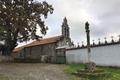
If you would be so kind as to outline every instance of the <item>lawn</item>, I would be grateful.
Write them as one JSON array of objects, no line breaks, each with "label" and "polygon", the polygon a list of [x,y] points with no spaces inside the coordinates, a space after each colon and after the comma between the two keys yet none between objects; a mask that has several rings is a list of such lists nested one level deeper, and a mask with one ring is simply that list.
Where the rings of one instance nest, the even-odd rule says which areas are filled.
[{"label": "lawn", "polygon": [[104,71],[105,73],[105,74],[101,76],[102,75],[93,75],[95,76],[91,75],[82,77],[84,76],[76,76],[71,73],[75,73],[76,71],[84,69],[84,65],[82,64],[68,64],[67,66],[66,64],[65,71],[65,72],[69,74],[71,76],[71,80],[120,80],[120,68],[116,68],[106,67],[98,67],[95,69],[99,69]]}]

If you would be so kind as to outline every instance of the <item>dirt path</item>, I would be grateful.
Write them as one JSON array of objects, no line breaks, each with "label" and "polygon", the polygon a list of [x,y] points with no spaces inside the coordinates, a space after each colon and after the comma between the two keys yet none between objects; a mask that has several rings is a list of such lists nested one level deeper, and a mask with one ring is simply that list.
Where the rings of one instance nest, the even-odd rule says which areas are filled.
[{"label": "dirt path", "polygon": [[60,65],[48,64],[42,64],[36,63],[38,64],[33,64],[25,63],[27,64],[21,63],[16,63],[12,64],[14,63],[10,64],[12,63],[8,64],[9,63],[5,64],[0,64],[0,74],[1,74],[9,78],[8,80],[69,80],[68,76],[63,72],[64,68],[64,65]]}]

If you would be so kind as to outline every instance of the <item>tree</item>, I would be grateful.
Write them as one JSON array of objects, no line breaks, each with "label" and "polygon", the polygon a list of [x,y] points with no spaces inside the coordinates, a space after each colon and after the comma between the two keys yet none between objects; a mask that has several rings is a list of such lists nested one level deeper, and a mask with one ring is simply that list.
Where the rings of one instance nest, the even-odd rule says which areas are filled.
[{"label": "tree", "polygon": [[11,55],[11,54],[13,50],[17,45],[18,40],[20,42],[27,41],[31,39],[38,39],[39,37],[40,36],[36,35],[37,25],[39,26],[41,30],[40,31],[44,36],[46,33],[47,27],[45,26],[43,18],[45,18],[46,19],[49,13],[51,14],[53,13],[53,9],[52,5],[50,5],[46,2],[45,1],[41,2],[36,2],[33,0],[0,0],[0,40],[4,40],[5,41],[4,48],[2,50],[3,55]]}]

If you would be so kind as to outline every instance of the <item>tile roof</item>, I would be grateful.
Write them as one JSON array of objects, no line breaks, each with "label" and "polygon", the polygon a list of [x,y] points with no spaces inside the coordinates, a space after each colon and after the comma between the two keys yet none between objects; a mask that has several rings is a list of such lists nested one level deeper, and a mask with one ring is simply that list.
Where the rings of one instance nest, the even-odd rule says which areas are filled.
[{"label": "tile roof", "polygon": [[52,37],[39,40],[36,40],[29,44],[25,45],[21,47],[16,48],[12,51],[14,52],[17,52],[21,50],[26,47],[30,47],[40,45],[53,43],[57,42],[62,39],[62,36],[54,36],[56,37]]},{"label": "tile roof", "polygon": [[23,49],[26,45],[23,46],[19,47],[18,47],[13,50],[13,52],[17,52]]}]

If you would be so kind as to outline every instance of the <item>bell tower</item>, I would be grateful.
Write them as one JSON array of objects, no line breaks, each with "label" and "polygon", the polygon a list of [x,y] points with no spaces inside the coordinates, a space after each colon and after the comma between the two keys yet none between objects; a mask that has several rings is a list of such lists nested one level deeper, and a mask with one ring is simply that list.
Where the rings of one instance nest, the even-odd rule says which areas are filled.
[{"label": "bell tower", "polygon": [[64,39],[64,41],[63,41],[65,45],[67,45],[71,46],[70,31],[70,30],[66,17],[63,19],[62,28],[62,35]]},{"label": "bell tower", "polygon": [[62,36],[66,38],[69,38],[70,36],[69,28],[66,17],[63,19],[62,28]]}]

